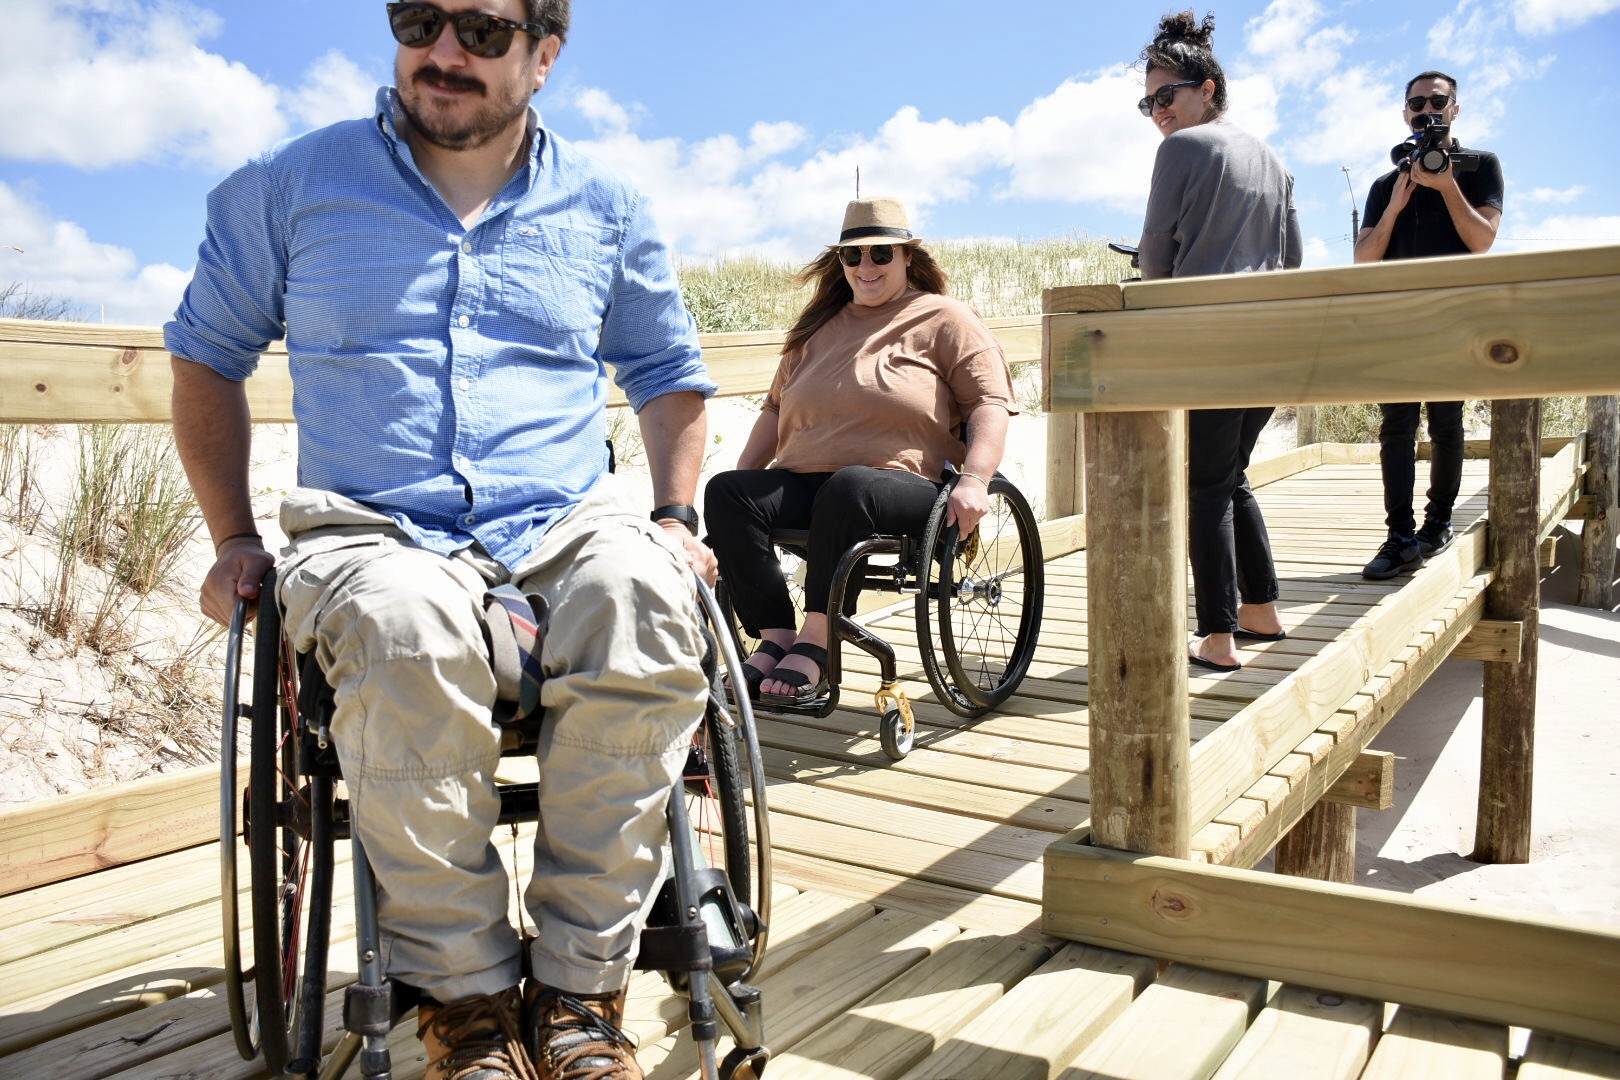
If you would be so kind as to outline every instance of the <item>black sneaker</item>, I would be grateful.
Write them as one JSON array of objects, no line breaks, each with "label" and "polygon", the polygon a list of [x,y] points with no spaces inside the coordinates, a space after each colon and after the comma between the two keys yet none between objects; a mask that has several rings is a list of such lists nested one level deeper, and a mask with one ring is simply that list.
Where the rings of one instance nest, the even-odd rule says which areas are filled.
[{"label": "black sneaker", "polygon": [[1362,577],[1373,580],[1384,580],[1415,569],[1421,564],[1423,557],[1417,542],[1408,538],[1391,536],[1380,548],[1377,554],[1363,569]]},{"label": "black sneaker", "polygon": [[1427,521],[1417,532],[1415,539],[1421,556],[1426,559],[1448,548],[1455,537],[1450,524]]}]

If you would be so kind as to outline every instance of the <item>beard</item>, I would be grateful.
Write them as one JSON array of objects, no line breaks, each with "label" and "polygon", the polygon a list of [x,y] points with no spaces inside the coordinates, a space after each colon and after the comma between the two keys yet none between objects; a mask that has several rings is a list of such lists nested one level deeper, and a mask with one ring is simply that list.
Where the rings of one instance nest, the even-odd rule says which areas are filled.
[{"label": "beard", "polygon": [[[418,133],[429,143],[450,150],[475,149],[487,144],[509,130],[514,122],[521,122],[528,110],[530,96],[521,85],[496,88],[494,92],[481,80],[446,72],[431,64],[418,69],[407,81],[395,70],[402,110]],[[458,107],[436,108],[421,91],[422,86],[479,92],[484,100],[468,114]]]}]

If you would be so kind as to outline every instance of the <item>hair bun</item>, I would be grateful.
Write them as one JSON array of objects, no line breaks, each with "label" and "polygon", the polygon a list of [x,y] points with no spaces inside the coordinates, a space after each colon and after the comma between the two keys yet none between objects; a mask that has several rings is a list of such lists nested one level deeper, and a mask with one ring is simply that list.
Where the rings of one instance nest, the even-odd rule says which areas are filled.
[{"label": "hair bun", "polygon": [[1165,14],[1160,21],[1158,31],[1154,39],[1154,45],[1167,46],[1183,42],[1206,49],[1212,49],[1212,37],[1215,26],[1214,13],[1207,13],[1201,24],[1191,8],[1178,13]]}]

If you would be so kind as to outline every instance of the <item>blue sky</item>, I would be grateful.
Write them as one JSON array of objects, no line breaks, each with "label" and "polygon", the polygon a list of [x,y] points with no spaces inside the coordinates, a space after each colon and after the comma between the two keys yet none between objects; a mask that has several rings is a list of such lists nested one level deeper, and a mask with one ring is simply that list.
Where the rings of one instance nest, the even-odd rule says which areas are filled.
[{"label": "blue sky", "polygon": [[[537,104],[547,125],[622,169],[653,195],[660,223],[683,260],[749,254],[801,264],[831,237],[860,170],[863,193],[901,196],[928,238],[1039,238],[1072,233],[1135,240],[1158,135],[1134,109],[1143,77],[1132,65],[1166,5],[1059,0],[775,3],[580,0],[570,41]],[[3,0],[10,48],[0,84],[0,280],[74,301],[90,319],[155,326],[171,313],[195,262],[206,192],[236,164],[285,136],[370,110],[376,85],[390,81],[394,49],[380,0]],[[1619,241],[1620,0],[1223,0],[1198,6],[1217,15],[1215,46],[1232,82],[1230,119],[1269,140],[1294,172],[1309,267],[1349,262],[1352,194],[1358,207],[1402,132],[1399,100],[1406,78],[1430,66],[1460,79],[1459,137],[1501,155],[1508,188],[1499,251]]]}]

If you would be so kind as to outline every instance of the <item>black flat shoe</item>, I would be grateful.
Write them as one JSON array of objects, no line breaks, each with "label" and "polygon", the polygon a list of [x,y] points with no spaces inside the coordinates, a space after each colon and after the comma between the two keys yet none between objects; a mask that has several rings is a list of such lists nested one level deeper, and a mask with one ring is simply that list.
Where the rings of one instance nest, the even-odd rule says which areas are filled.
[{"label": "black flat shoe", "polygon": [[808,643],[799,643],[788,651],[788,655],[801,655],[813,661],[820,669],[819,677],[813,682],[809,676],[794,670],[776,670],[766,677],[785,683],[795,688],[794,694],[759,693],[759,704],[803,708],[814,704],[829,693],[826,675],[828,656],[826,648]]}]

